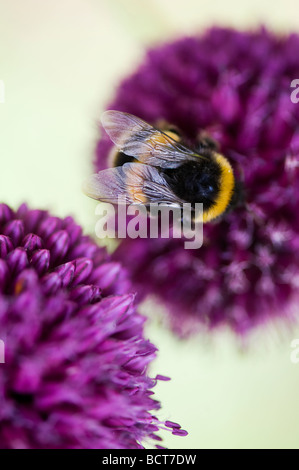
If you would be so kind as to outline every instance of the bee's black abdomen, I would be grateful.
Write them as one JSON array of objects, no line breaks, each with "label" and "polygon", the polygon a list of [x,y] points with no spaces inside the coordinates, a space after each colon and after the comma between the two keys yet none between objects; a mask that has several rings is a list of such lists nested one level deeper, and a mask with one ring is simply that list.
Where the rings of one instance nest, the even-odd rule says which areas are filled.
[{"label": "bee's black abdomen", "polygon": [[211,158],[201,159],[197,162],[186,162],[176,169],[166,170],[163,171],[165,177],[173,192],[180,198],[194,205],[196,203],[203,203],[203,209],[207,210],[214,205],[220,190],[221,170],[218,164]]}]

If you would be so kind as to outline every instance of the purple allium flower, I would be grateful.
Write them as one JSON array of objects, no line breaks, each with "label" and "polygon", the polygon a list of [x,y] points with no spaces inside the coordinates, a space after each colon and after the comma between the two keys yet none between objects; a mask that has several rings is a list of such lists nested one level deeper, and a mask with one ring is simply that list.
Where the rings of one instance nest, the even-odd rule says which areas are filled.
[{"label": "purple allium flower", "polygon": [[[109,259],[104,249],[99,247],[88,237],[83,235],[80,227],[69,217],[62,219],[50,216],[46,211],[30,210],[24,204],[15,212],[3,203],[0,207],[0,337],[5,345],[5,363],[0,364],[0,448],[140,448],[143,440],[150,438],[161,440],[155,433],[162,427],[169,427],[168,422],[160,423],[150,410],[159,410],[160,404],[152,398],[152,388],[158,379],[167,379],[161,375],[152,380],[147,374],[147,366],[155,356],[155,347],[143,337],[144,318],[136,312],[133,302],[133,296],[127,293],[130,286],[125,272],[119,263]],[[174,434],[178,434],[176,428],[172,426]]]},{"label": "purple allium flower", "polygon": [[[122,83],[108,109],[114,109],[134,114],[153,124],[163,119],[179,127],[189,142],[194,143],[200,130],[206,131],[220,144],[220,150],[231,162],[237,175],[244,182],[245,200],[242,206],[227,214],[219,221],[204,225],[204,244],[199,250],[184,250],[183,240],[147,239],[123,240],[114,255],[114,259],[123,261],[130,269],[131,277],[141,295],[154,294],[168,307],[170,324],[177,333],[182,335],[195,330],[204,324],[210,327],[226,323],[241,334],[266,319],[280,315],[291,318],[291,308],[298,299],[299,273],[299,106],[290,100],[292,80],[299,78],[299,34],[277,36],[263,28],[254,32],[239,32],[232,29],[212,28],[200,37],[188,37],[150,50],[137,71]],[[107,157],[112,144],[104,131],[97,148],[95,165],[97,170],[107,167]]]}]

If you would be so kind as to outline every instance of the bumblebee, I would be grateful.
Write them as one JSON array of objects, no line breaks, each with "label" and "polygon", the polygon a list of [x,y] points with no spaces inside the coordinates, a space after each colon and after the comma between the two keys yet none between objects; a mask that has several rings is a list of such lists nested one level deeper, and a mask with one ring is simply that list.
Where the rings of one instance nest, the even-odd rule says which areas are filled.
[{"label": "bumblebee", "polygon": [[190,148],[183,143],[180,133],[176,128],[165,127],[161,130],[150,125],[144,121],[133,115],[113,110],[108,110],[102,116],[102,123],[105,130],[117,148],[117,152],[113,156],[114,168],[105,169],[89,178],[84,188],[87,195],[97,200],[117,204],[120,196],[126,204],[141,204],[148,206],[152,203],[176,206],[182,208],[184,203],[191,203],[191,208],[197,203],[203,203],[203,211],[202,218],[203,222],[209,222],[221,216],[238,202],[238,185],[235,179],[233,170],[229,162],[222,154],[218,153],[217,145],[207,137],[201,137],[195,149]]}]

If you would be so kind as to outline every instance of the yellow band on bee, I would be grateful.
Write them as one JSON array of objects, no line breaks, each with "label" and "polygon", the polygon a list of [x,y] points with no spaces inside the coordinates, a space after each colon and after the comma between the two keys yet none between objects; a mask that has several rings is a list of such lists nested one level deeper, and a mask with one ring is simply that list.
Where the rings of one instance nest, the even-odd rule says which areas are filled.
[{"label": "yellow band on bee", "polygon": [[215,152],[214,157],[219,166],[221,170],[220,184],[220,188],[219,193],[215,201],[214,205],[207,210],[203,212],[203,223],[208,222],[213,219],[221,215],[226,209],[231,199],[234,187],[234,179],[233,170],[230,164],[226,158],[220,154],[216,153]]},{"label": "yellow band on bee", "polygon": [[169,140],[166,138],[168,137],[178,142],[180,141],[180,136],[176,134],[177,133],[170,131],[166,130],[162,132],[164,133],[158,131],[154,134],[151,136],[149,140],[155,143],[162,144],[160,145],[165,145],[169,144]]}]

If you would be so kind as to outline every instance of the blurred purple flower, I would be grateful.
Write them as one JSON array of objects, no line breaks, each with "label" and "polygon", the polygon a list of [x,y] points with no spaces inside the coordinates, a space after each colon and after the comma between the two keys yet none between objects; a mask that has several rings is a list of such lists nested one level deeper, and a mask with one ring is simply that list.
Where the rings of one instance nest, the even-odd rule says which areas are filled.
[{"label": "blurred purple flower", "polygon": [[[160,409],[160,404],[152,398],[152,388],[158,379],[167,379],[162,376],[152,379],[147,376],[147,366],[155,356],[155,347],[143,337],[144,318],[136,312],[133,302],[133,296],[127,293],[130,286],[125,272],[118,262],[111,261],[103,248],[99,248],[89,237],[83,235],[80,227],[69,217],[62,219],[50,216],[46,211],[30,210],[24,204],[15,212],[3,203],[0,207],[0,337],[5,343],[5,363],[0,365],[0,447],[4,449],[15,448],[140,448],[144,439],[162,440],[155,433],[162,427],[169,427],[167,423],[160,423],[150,410]],[[177,429],[172,426],[172,432],[176,434]]]},{"label": "blurred purple flower", "polygon": [[[199,130],[205,130],[220,143],[220,151],[228,157],[245,188],[245,202],[241,207],[226,215],[218,222],[204,225],[204,244],[199,250],[185,250],[182,240],[147,239],[123,240],[114,255],[114,259],[120,260],[130,269],[131,277],[141,295],[154,294],[168,307],[170,325],[180,335],[191,333],[204,324],[210,327],[225,323],[240,333],[245,332],[258,323],[278,315],[291,318],[291,309],[298,300],[299,274],[299,106],[291,102],[291,81],[299,76],[299,35],[277,36],[263,28],[255,32],[239,32],[231,29],[213,28],[201,36],[184,38],[149,51],[144,61],[132,76],[123,81],[108,108],[132,113],[151,123],[164,119],[180,128],[189,142],[195,143]],[[97,147],[95,166],[97,170],[107,167],[107,158],[112,144],[104,131]]]}]

